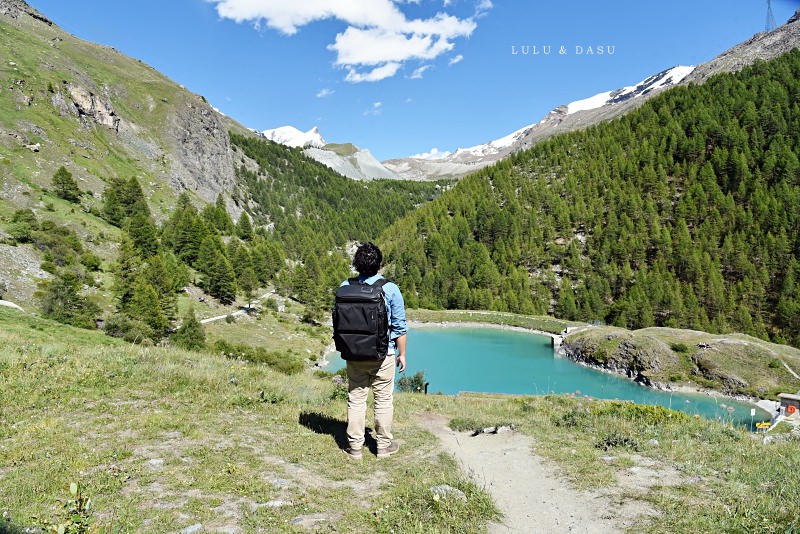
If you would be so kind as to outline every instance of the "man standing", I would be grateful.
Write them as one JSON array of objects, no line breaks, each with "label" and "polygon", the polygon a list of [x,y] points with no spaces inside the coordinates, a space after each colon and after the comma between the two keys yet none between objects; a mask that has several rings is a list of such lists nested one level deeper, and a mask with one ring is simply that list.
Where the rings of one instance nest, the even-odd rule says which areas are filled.
[{"label": "man standing", "polygon": [[[343,357],[347,362],[346,367],[349,384],[347,434],[348,446],[344,451],[351,459],[361,459],[365,438],[366,408],[369,389],[372,388],[374,399],[374,416],[378,458],[385,458],[397,452],[400,446],[394,439],[391,431],[393,419],[393,398],[395,367],[401,372],[405,371],[407,330],[403,297],[397,285],[384,279],[378,272],[382,263],[382,254],[379,248],[370,241],[359,247],[354,255],[353,266],[358,273],[358,278],[344,281],[341,286],[354,285],[363,289],[363,294],[375,291],[369,285],[382,293],[388,324],[388,347],[381,331],[377,343],[372,340],[369,347],[377,346],[373,354],[353,356],[340,349]],[[337,318],[334,310],[334,331],[336,339]]]}]

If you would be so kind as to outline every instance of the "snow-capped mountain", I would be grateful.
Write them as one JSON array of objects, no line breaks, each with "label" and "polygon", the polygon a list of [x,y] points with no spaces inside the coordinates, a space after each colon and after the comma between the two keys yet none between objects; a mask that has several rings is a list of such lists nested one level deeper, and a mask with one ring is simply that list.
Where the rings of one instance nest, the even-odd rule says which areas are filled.
[{"label": "snow-capped mountain", "polygon": [[260,135],[265,138],[281,144],[293,147],[321,147],[327,144],[321,135],[317,127],[315,126],[307,132],[303,132],[292,126],[284,126],[278,128],[260,131],[255,131]]},{"label": "snow-capped mountain", "polygon": [[676,85],[694,70],[692,66],[676,66],[649,77],[633,85],[602,93],[555,108],[538,122],[519,129],[501,138],[483,144],[427,156],[395,159],[382,162],[386,167],[406,179],[434,179],[442,177],[459,177],[491,164],[514,152],[529,147],[536,142],[556,134],[588,126],[619,114],[663,89]]},{"label": "snow-capped mountain", "polygon": [[[476,146],[449,151],[389,160],[378,163],[377,169],[372,163],[366,165],[368,171],[347,171],[348,162],[336,160],[326,163],[348,176],[359,173],[368,177],[379,177],[379,171],[400,179],[423,180],[460,177],[497,161],[514,152],[528,148],[538,142],[558,134],[585,128],[606,120],[610,120],[627,112],[661,91],[678,84],[701,83],[715,73],[739,70],[757,60],[768,60],[778,56],[795,47],[800,47],[800,9],[785,24],[770,32],[757,34],[750,39],[724,52],[715,58],[698,66],[676,66],[653,75],[635,84],[558,106],[536,123],[523,127],[501,138]],[[318,154],[314,159],[331,158],[326,154]],[[365,167],[360,162],[355,167]]]}]

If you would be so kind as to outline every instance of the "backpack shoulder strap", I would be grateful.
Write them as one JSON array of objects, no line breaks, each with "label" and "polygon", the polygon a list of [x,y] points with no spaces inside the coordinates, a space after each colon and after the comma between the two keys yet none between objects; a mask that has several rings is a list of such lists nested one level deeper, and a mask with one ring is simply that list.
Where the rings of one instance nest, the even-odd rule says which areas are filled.
[{"label": "backpack shoulder strap", "polygon": [[383,278],[380,279],[371,284],[367,284],[366,282],[360,280],[356,277],[348,278],[349,285],[371,285],[377,287],[383,287],[385,284],[390,282],[390,280]]}]

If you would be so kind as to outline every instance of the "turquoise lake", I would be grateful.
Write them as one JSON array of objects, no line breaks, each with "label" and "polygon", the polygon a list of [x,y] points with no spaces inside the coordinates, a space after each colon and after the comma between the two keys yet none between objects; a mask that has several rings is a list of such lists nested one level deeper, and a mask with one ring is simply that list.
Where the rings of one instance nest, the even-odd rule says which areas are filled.
[{"label": "turquoise lake", "polygon": [[[750,425],[752,404],[729,399],[700,394],[665,392],[641,386],[626,378],[586,367],[554,354],[550,337],[526,332],[488,328],[447,327],[411,328],[408,335],[408,359],[405,374],[412,375],[422,369],[429,384],[428,393],[456,394],[460,392],[477,392],[540,395],[549,393],[586,395],[597,398],[627,400],[642,404],[655,404],[713,419],[733,420],[738,423]],[[325,368],[334,372],[345,365],[337,353],[328,356],[329,365]],[[769,415],[757,407],[754,422],[769,420]]]}]

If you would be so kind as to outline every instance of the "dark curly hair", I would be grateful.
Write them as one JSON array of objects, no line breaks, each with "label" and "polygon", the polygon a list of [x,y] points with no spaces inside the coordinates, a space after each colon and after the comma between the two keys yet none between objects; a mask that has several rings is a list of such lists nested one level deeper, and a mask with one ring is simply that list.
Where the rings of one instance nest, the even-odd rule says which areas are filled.
[{"label": "dark curly hair", "polygon": [[353,260],[353,266],[359,274],[368,277],[377,274],[383,260],[382,253],[378,247],[371,242],[367,242],[358,247]]}]

